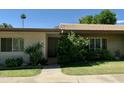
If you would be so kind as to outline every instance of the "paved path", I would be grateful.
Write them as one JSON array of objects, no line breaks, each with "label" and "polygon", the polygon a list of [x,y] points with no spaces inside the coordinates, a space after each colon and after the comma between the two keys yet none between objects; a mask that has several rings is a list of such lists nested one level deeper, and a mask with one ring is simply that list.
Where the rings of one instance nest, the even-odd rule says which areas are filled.
[{"label": "paved path", "polygon": [[53,66],[45,66],[42,71],[42,73],[36,76],[30,77],[0,77],[0,82],[3,83],[1,82],[12,83],[51,83],[49,82],[58,83],[82,83],[80,82],[85,83],[124,83],[124,74],[112,75],[85,75],[83,76],[82,74],[82,76],[66,75],[62,73],[61,72],[61,67],[60,69],[58,65],[54,65],[54,69]]}]

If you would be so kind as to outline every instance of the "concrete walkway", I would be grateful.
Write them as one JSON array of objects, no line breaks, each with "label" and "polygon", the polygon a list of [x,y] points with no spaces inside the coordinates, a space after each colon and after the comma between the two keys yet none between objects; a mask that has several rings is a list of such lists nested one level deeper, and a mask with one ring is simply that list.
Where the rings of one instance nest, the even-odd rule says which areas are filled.
[{"label": "concrete walkway", "polygon": [[123,83],[124,81],[124,74],[112,75],[82,75],[82,76],[66,75],[61,72],[61,68],[57,65],[52,65],[50,66],[45,66],[42,71],[42,73],[36,76],[30,77],[0,77],[0,82],[3,83],[3,82],[10,83]]}]

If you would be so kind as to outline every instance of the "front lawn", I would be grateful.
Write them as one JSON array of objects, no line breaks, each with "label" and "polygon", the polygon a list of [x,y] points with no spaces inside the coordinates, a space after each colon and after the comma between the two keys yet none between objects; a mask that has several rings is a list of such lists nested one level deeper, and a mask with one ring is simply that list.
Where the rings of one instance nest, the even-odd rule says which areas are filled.
[{"label": "front lawn", "polygon": [[98,65],[90,66],[86,66],[74,65],[62,66],[62,72],[69,75],[90,75],[105,74],[124,74],[124,61],[113,61],[109,62],[106,62],[102,64]]},{"label": "front lawn", "polygon": [[41,73],[41,69],[21,69],[19,70],[0,70],[0,77],[25,77],[37,75]]}]

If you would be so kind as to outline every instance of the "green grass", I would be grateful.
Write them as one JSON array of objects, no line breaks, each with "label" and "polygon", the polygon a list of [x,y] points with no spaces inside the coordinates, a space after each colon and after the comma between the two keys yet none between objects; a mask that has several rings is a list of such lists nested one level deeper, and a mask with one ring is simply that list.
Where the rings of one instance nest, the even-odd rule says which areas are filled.
[{"label": "green grass", "polygon": [[41,73],[41,69],[22,69],[18,70],[0,70],[0,77],[26,77],[33,76],[37,75]]},{"label": "green grass", "polygon": [[62,72],[69,75],[91,75],[106,74],[124,74],[124,61],[115,61],[111,62],[106,62],[102,64],[91,66],[81,66],[77,65],[79,66],[72,65],[64,67],[62,67]]}]

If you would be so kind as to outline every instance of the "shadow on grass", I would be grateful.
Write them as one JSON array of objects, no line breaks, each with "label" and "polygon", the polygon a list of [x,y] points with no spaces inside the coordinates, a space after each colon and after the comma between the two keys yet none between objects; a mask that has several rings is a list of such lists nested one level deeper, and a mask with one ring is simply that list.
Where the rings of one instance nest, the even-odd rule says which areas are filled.
[{"label": "shadow on grass", "polygon": [[44,65],[43,68],[44,69],[53,69],[54,68],[55,69],[60,68],[61,64],[59,67],[59,64],[46,64],[48,65]]},{"label": "shadow on grass", "polygon": [[77,62],[65,64],[60,64],[61,68],[68,67],[91,67],[97,65],[104,64],[110,62],[124,62],[124,60],[110,60],[108,61],[90,61],[86,63],[82,62]]},{"label": "shadow on grass", "polygon": [[96,65],[104,64],[106,62],[102,61],[98,62],[94,61],[90,62],[86,62],[88,63],[80,62],[74,62],[72,63],[68,62],[70,63],[58,64],[47,64],[43,66],[43,69],[54,69],[52,68],[56,69],[62,67],[60,68],[71,67],[90,67]]},{"label": "shadow on grass", "polygon": [[31,69],[42,69],[42,66],[23,66],[19,67],[0,67],[0,71],[5,70],[18,70]]},{"label": "shadow on grass", "polygon": [[[28,66],[14,67],[6,67],[0,66],[0,70],[18,70],[31,69],[43,69],[41,68],[46,69],[54,69],[52,68],[56,69],[62,67],[60,68],[71,67],[91,67],[97,65],[104,64],[108,62],[118,62],[116,61],[90,61],[86,63],[82,62],[74,62],[70,63],[69,61],[69,63],[59,64],[48,64],[44,65],[40,66],[42,65],[36,66]],[[124,62],[123,60],[122,62]]]},{"label": "shadow on grass", "polygon": [[98,65],[106,63],[105,61],[101,61],[97,62],[95,61],[91,61],[93,62],[86,62],[88,63],[81,62],[77,62],[65,64],[60,64],[61,68],[70,67],[91,67],[95,65]]}]

